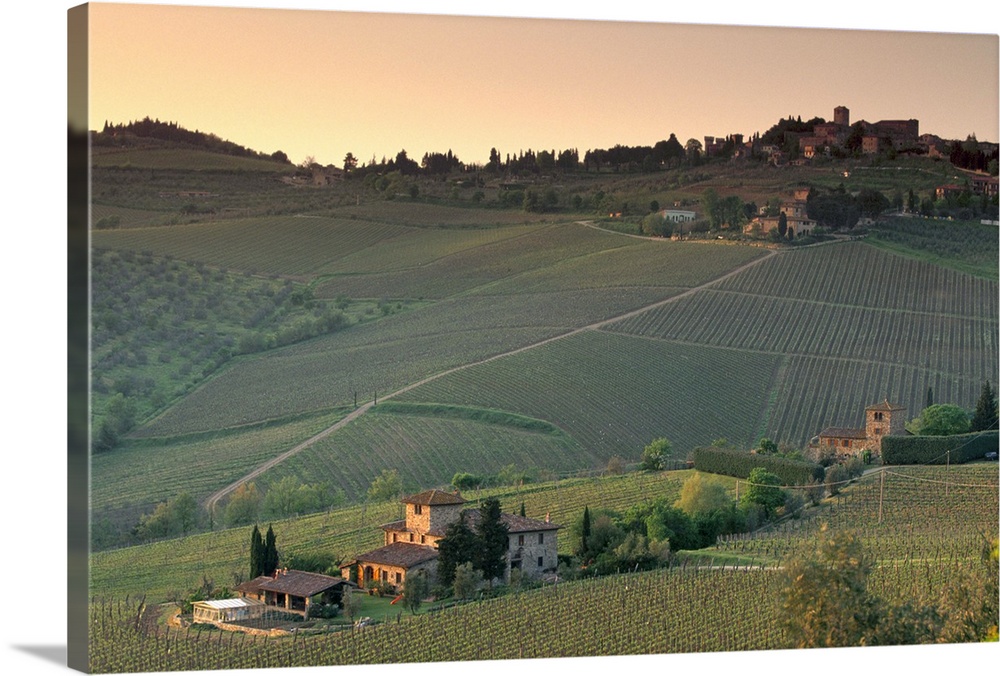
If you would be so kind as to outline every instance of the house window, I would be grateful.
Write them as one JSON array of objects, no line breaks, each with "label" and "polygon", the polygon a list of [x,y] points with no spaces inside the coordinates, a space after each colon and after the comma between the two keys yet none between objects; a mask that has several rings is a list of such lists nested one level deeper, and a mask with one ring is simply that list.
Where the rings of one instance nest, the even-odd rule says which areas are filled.
[{"label": "house window", "polygon": [[414,505],[414,514],[418,515],[422,514],[422,505],[416,504],[418,505]]},{"label": "house window", "polygon": [[538,544],[544,544],[544,533],[539,533],[538,536]]},{"label": "house window", "polygon": [[426,536],[422,535],[420,537],[420,543],[423,544],[425,543],[425,537]]},{"label": "house window", "polygon": [[402,578],[401,573],[397,572],[396,572],[394,576],[395,578],[395,583],[398,584],[402,582]]},{"label": "house window", "polygon": [[850,440],[845,439],[845,440],[842,441],[842,446],[845,447],[845,448],[850,446]]},{"label": "house window", "polygon": [[398,534],[394,533],[392,535],[392,542],[394,542],[394,544],[397,540],[397,535]]},{"label": "house window", "polygon": [[875,435],[881,435],[882,433],[882,429],[881,427],[877,427],[873,430]]},{"label": "house window", "polygon": [[414,541],[414,535],[413,533],[409,533],[409,541],[412,542]]},{"label": "house window", "polygon": [[388,580],[388,571],[384,570],[380,570],[380,578],[383,582],[387,582]]},{"label": "house window", "polygon": [[518,536],[518,546],[523,546],[524,544],[524,535],[522,534]]},{"label": "house window", "polygon": [[542,568],[543,566],[543,557],[538,557],[537,562],[538,568]]}]

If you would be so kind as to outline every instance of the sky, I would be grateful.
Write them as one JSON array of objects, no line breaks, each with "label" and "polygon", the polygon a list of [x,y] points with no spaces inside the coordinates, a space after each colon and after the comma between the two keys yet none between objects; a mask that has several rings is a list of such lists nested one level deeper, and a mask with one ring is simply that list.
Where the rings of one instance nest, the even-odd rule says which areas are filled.
[{"label": "sky", "polygon": [[[207,132],[266,153],[282,150],[296,163],[310,156],[322,164],[342,165],[348,151],[362,163],[392,157],[402,149],[417,162],[426,153],[451,151],[465,162],[486,163],[493,147],[503,154],[524,151],[604,148],[616,145],[652,145],[674,133],[679,140],[762,132],[786,116],[832,118],[835,106],[849,107],[852,121],[917,118],[922,131],[945,137],[998,141],[998,67],[996,25],[979,19],[965,28],[994,34],[708,25],[702,17],[667,24],[668,15],[650,20],[596,20],[584,10],[563,19],[397,14],[399,3],[382,12],[358,12],[350,3],[332,1],[293,5],[332,8],[291,10],[227,7],[90,4],[90,128],[151,117]],[[882,29],[896,25],[874,18],[865,25]]]},{"label": "sky", "polygon": [[[26,585],[42,580],[50,585],[36,611],[3,613],[0,657],[10,673],[65,674],[66,613],[62,598],[66,573],[66,393],[66,275],[65,130],[67,105],[66,12],[76,1],[34,0],[8,6],[0,30],[6,104],[0,107],[7,161],[0,165],[5,187],[3,257],[0,273],[5,323],[0,335],[7,387],[4,409],[7,486],[0,494],[6,519],[2,530],[12,564],[27,569]],[[782,0],[651,3],[646,0],[581,0],[565,3],[552,0],[420,0],[420,10],[431,13],[748,25],[987,33],[1000,33],[1000,10],[987,0],[953,0],[933,11],[919,7],[900,15],[898,1],[839,0],[835,4]],[[524,674],[635,672],[761,673],[778,670],[816,675],[870,672],[875,665],[916,675],[948,673],[959,663],[972,669],[1000,658],[1000,644],[957,646],[626,657],[609,660],[533,660],[518,664]],[[854,118],[918,117],[923,131],[962,135],[974,130],[984,140],[997,140],[997,59],[995,53],[983,63],[966,61],[943,68],[921,67],[916,101],[901,112],[887,96],[841,96],[817,76],[808,89],[809,100],[787,111],[783,100],[757,124],[764,126],[787,114],[831,116],[833,105],[848,105]],[[339,165],[348,149],[356,155],[399,152],[396,145],[422,155],[422,140],[388,138],[384,152],[380,144],[320,147],[307,141],[293,151],[293,138],[275,124],[264,125],[259,140],[234,127],[261,102],[239,107],[214,97],[212,107],[227,110],[225,129],[213,119],[192,120],[170,111],[124,111],[123,116],[158,116],[208,130],[255,149],[308,154]],[[749,113],[733,123],[709,118],[751,99],[750,113],[779,94],[760,88],[755,79],[729,81],[722,103],[694,108],[695,93],[677,90],[659,75],[649,91],[666,90],[698,114],[690,132],[664,111],[663,131],[683,137],[753,129]],[[604,114],[620,132],[609,143],[624,142],[634,132],[638,143],[652,143],[663,136],[658,127],[649,138],[614,101],[630,91],[616,82],[581,106],[588,115]],[[517,54],[513,46],[478,42],[470,53],[455,54],[449,63],[475,59],[477,75],[497,81]],[[389,64],[384,60],[385,36],[356,36],[311,59],[333,64],[343,51],[363,50],[372,59],[399,70],[416,57]],[[416,664],[406,667],[411,676],[451,674],[492,676],[511,672],[504,662],[453,665]],[[295,0],[292,7],[400,12],[408,7],[402,0]],[[494,127],[485,141],[466,150],[452,147],[464,161],[486,156],[491,145],[530,143],[538,148],[563,145],[559,138],[505,140]],[[267,670],[267,676],[311,674],[386,676],[400,673],[397,667],[371,667]],[[571,126],[583,115],[558,116],[550,129],[573,131],[569,143],[581,149],[609,142],[588,137]],[[958,120],[956,132],[938,131],[925,105],[944,102],[946,119]],[[314,114],[319,131],[306,139],[339,138],[324,110]],[[589,47],[607,61],[631,46],[611,41]],[[278,7],[283,2],[204,0],[201,4]],[[810,47],[781,59],[789,69],[820,48]],[[602,76],[601,66],[578,70],[575,79],[584,82]],[[192,81],[207,77],[211,63],[202,62],[186,75]],[[307,54],[300,36],[294,36],[283,51]],[[714,76],[690,59],[687,68],[709,82]],[[984,88],[993,91],[984,102],[971,103],[967,96]],[[958,85],[956,77],[967,70],[977,73],[975,82]],[[513,116],[515,103],[504,98],[496,107]],[[117,83],[117,99],[130,89],[125,81]],[[985,110],[992,117],[980,122],[971,118]],[[854,78],[855,89],[863,88],[863,78]],[[214,671],[212,676],[247,672]],[[823,51],[851,53],[836,46]],[[112,40],[124,42],[128,35],[115,35]]]}]

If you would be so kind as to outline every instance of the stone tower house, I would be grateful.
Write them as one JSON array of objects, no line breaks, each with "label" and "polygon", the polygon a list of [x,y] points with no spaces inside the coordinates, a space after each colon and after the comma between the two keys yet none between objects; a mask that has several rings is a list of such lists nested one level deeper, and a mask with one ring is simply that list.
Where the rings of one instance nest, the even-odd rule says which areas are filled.
[{"label": "stone tower house", "polygon": [[850,116],[849,109],[843,106],[839,106],[834,109],[834,122],[845,127],[850,127]]},{"label": "stone tower house", "polygon": [[897,436],[904,435],[907,410],[904,406],[892,404],[885,400],[883,402],[866,408],[866,424],[865,429],[867,440],[867,447],[881,454],[881,443],[882,437],[889,435]]}]

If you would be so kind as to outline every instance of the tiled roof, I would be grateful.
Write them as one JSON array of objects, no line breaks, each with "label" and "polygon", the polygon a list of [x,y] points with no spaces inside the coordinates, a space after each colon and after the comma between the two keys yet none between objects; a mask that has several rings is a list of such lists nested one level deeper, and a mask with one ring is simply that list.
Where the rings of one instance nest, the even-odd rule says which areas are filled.
[{"label": "tiled roof", "polygon": [[293,596],[306,597],[318,594],[345,582],[342,578],[302,571],[290,570],[283,573],[278,573],[274,576],[261,576],[238,586],[236,590],[245,593],[258,593],[263,590],[289,594]]},{"label": "tiled roof", "polygon": [[441,505],[452,505],[463,504],[466,502],[457,491],[452,493],[434,489],[403,498],[402,502],[408,504],[415,504],[432,506]]},{"label": "tiled roof", "polygon": [[887,399],[881,403],[869,406],[864,410],[869,411],[879,411],[888,412],[901,410],[905,410],[905,406],[889,403]]},{"label": "tiled roof", "polygon": [[867,432],[863,429],[828,427],[819,433],[820,438],[821,437],[849,438],[854,439],[867,439]]},{"label": "tiled roof", "polygon": [[412,543],[396,542],[366,553],[356,557],[356,562],[360,564],[372,563],[377,564],[398,566],[406,569],[418,564],[438,558],[438,552],[436,547]]},{"label": "tiled roof", "polygon": [[[507,526],[509,533],[517,533],[556,530],[562,527],[553,523],[512,514],[502,513],[501,518],[502,522]],[[471,529],[475,529],[480,519],[480,512],[476,509],[470,509],[462,511],[466,518],[466,523]]]}]

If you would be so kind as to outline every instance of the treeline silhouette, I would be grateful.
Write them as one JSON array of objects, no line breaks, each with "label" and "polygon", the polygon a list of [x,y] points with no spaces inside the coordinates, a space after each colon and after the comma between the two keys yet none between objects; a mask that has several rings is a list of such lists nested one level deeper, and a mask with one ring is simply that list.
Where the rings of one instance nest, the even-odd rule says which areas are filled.
[{"label": "treeline silhouette", "polygon": [[176,143],[227,155],[271,160],[286,164],[290,162],[286,154],[280,150],[270,154],[262,153],[223,139],[213,134],[188,130],[174,122],[162,122],[158,119],[152,119],[147,116],[141,120],[115,124],[105,121],[102,131],[91,135],[93,144],[99,146],[128,146],[136,139],[154,139]]}]

